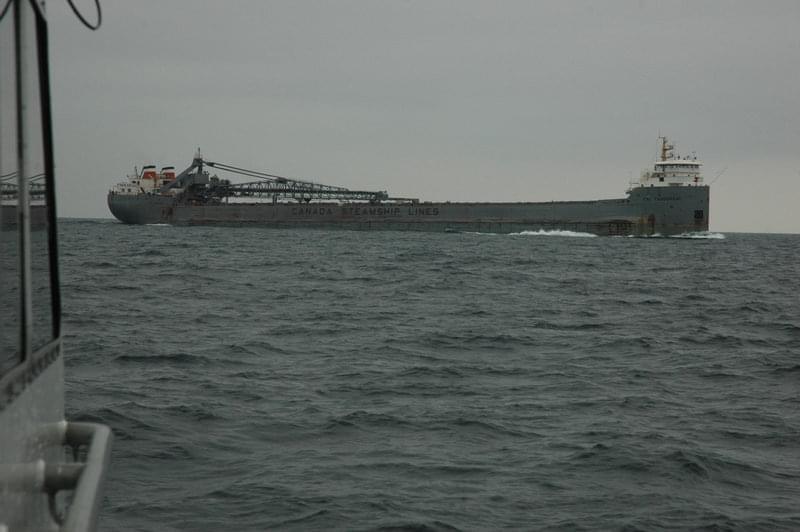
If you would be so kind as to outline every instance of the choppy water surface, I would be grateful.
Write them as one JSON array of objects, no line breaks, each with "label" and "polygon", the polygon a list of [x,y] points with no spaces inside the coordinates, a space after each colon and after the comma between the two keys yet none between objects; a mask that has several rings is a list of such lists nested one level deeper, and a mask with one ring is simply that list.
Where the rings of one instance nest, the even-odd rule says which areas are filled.
[{"label": "choppy water surface", "polygon": [[69,416],[111,424],[116,436],[101,525],[109,530],[415,529],[419,530],[560,529],[800,529],[800,236],[715,234],[679,239],[582,238],[578,235],[433,234],[151,226],[135,227],[108,222],[66,221],[61,228]]}]

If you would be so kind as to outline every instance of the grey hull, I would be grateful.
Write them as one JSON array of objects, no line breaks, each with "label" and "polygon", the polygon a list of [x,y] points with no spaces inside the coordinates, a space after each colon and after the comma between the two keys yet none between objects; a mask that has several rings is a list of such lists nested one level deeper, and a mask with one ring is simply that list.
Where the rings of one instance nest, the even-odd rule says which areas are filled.
[{"label": "grey hull", "polygon": [[[0,205],[0,230],[7,230],[11,229],[16,230],[18,221],[17,205]],[[44,228],[47,224],[47,213],[44,205],[30,205],[29,209],[30,223],[31,228],[35,230]]]},{"label": "grey hull", "polygon": [[278,227],[338,228],[360,230],[447,231],[466,231],[508,233],[529,230],[564,230],[593,233],[599,235],[668,235],[708,230],[709,186],[678,186],[674,187],[640,187],[630,190],[627,198],[606,200],[526,203],[389,203],[277,203],[187,204],[169,196],[157,195],[130,195],[108,194],[108,205],[113,215],[122,222],[132,224],[219,225],[256,225]]}]

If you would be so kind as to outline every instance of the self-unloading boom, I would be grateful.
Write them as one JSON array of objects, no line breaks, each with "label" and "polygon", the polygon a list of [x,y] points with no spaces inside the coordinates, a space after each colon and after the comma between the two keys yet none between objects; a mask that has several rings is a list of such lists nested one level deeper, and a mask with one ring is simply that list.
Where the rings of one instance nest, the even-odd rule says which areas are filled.
[{"label": "self-unloading boom", "polygon": [[[390,199],[386,191],[369,191],[351,190],[344,187],[327,185],[304,180],[296,179],[238,167],[228,164],[205,160],[198,150],[190,166],[176,176],[175,180],[165,181],[159,190],[161,194],[169,194],[173,191],[182,190],[187,197],[192,197],[205,201],[221,200],[236,197],[270,197],[275,202],[286,199],[309,202],[313,200],[380,201]],[[230,173],[260,179],[254,182],[236,183],[210,175],[203,170],[204,166]]]}]

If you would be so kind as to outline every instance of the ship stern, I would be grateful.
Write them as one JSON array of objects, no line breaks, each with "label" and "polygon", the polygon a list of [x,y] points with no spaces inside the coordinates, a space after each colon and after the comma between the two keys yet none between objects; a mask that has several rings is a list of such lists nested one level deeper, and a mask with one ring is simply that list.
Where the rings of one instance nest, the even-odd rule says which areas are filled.
[{"label": "ship stern", "polygon": [[140,224],[171,223],[174,211],[173,197],[150,194],[140,194],[132,195],[116,193],[112,191],[107,196],[108,207],[113,216],[120,221],[127,224]]},{"label": "ship stern", "polygon": [[666,236],[700,232],[705,232],[709,230],[709,210],[710,188],[705,185],[695,186],[639,187],[632,189],[629,193],[629,200],[636,208],[639,214],[639,233],[646,235],[661,235]]}]

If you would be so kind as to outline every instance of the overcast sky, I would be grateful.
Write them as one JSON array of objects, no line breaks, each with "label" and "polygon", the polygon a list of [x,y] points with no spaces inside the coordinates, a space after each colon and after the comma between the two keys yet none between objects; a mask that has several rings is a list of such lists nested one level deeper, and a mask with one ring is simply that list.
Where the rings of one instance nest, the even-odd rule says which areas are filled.
[{"label": "overcast sky", "polygon": [[[199,145],[207,159],[361,189],[386,189],[393,195],[433,200],[476,200],[541,201],[622,197],[630,181],[655,160],[659,132],[674,139],[681,154],[695,153],[704,161],[706,181],[712,182],[710,215],[712,231],[800,232],[800,2],[619,0],[606,2],[421,0],[393,1],[144,1],[103,0],[103,26],[92,33],[77,22],[65,2],[50,0],[52,83],[54,96],[59,215],[71,217],[110,217],[104,198],[109,187],[144,162],[185,168]],[[75,1],[90,20],[95,16],[92,0]]]}]

